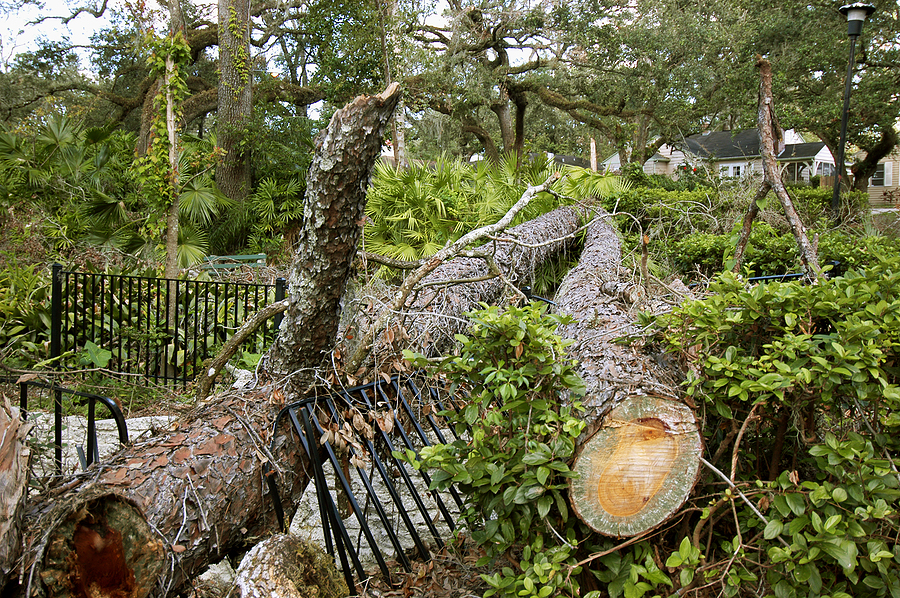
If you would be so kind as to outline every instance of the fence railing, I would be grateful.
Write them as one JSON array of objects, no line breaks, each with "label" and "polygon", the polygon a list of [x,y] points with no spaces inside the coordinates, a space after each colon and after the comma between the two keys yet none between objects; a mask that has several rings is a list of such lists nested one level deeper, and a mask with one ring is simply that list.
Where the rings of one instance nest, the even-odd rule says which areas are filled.
[{"label": "fence railing", "polygon": [[[54,264],[52,270],[51,331],[51,358],[58,358],[69,351],[82,352],[87,366],[101,367],[110,372],[143,376],[145,380],[170,385],[185,385],[195,377],[205,359],[212,356],[252,313],[269,304],[283,299],[287,293],[285,279],[278,279],[274,285],[220,281],[185,280],[64,271],[62,265]],[[262,353],[275,337],[281,318],[275,317],[257,330],[244,344],[245,351]]]},{"label": "fence railing", "polygon": [[27,420],[30,400],[46,404],[48,398],[53,404],[53,456],[54,470],[58,474],[63,472],[63,416],[63,397],[67,396],[75,403],[86,403],[88,408],[85,434],[86,450],[79,444],[75,448],[83,470],[99,460],[99,448],[96,424],[96,403],[104,405],[115,422],[120,444],[127,444],[129,440],[126,420],[121,410],[113,399],[100,395],[78,391],[52,384],[48,384],[34,380],[20,380],[18,384],[20,393],[20,411],[23,420]]}]

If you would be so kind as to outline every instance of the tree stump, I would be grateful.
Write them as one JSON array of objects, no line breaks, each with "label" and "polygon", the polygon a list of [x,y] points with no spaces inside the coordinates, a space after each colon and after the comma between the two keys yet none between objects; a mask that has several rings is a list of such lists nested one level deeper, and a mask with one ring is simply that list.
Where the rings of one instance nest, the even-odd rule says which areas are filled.
[{"label": "tree stump", "polygon": [[695,417],[691,409],[679,402],[654,396],[634,396],[623,401],[605,416],[599,429],[581,444],[573,468],[578,475],[570,481],[570,501],[578,517],[598,533],[618,537],[632,536],[654,528],[667,519],[683,505],[693,488],[697,476],[702,446]]}]

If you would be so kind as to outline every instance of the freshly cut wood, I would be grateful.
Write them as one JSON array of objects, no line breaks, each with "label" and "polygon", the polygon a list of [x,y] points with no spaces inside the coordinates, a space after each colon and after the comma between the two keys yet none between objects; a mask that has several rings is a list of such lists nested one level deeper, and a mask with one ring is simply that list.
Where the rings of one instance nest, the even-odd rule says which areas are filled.
[{"label": "freshly cut wood", "polygon": [[27,496],[30,455],[30,451],[25,441],[31,425],[22,421],[17,410],[12,407],[4,396],[4,403],[0,409],[0,589],[16,570],[16,560],[20,556],[23,518]]},{"label": "freshly cut wood", "polygon": [[698,473],[702,446],[695,417],[691,409],[680,402],[653,396],[633,396],[622,402],[606,415],[599,430],[581,444],[573,468],[579,477],[570,480],[570,501],[576,514],[595,531],[606,535],[620,537],[632,536],[654,528],[665,521],[683,505],[693,488]]},{"label": "freshly cut wood", "polygon": [[343,598],[350,594],[343,577],[336,568],[332,559],[319,547],[293,535],[281,534],[266,539],[258,544],[245,555],[238,569],[231,597],[240,598]]},{"label": "freshly cut wood", "polygon": [[602,213],[587,227],[584,250],[578,264],[565,277],[556,296],[557,311],[572,316],[577,321],[560,329],[560,335],[576,340],[568,352],[579,361],[579,373],[585,381],[587,393],[583,400],[588,424],[585,440],[580,440],[575,468],[581,477],[570,486],[570,502],[575,513],[592,528],[601,533],[618,537],[636,535],[656,527],[680,508],[692,491],[698,470],[702,441],[692,410],[678,399],[669,370],[661,364],[662,360],[615,341],[618,337],[638,333],[629,309],[634,300],[647,300],[644,289],[620,277],[621,250],[619,238],[607,215]]}]

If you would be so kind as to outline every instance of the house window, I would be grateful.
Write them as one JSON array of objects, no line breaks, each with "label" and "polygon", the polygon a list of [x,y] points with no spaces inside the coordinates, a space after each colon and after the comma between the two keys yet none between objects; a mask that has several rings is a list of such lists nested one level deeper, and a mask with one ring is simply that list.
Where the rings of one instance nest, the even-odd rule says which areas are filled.
[{"label": "house window", "polygon": [[738,165],[732,167],[731,176],[737,178],[741,176],[741,167],[742,166]]},{"label": "house window", "polygon": [[825,163],[819,163],[816,174],[823,176],[833,176],[835,168],[833,164]]},{"label": "house window", "polygon": [[885,164],[883,163],[878,164],[875,172],[871,180],[871,186],[885,186]]}]

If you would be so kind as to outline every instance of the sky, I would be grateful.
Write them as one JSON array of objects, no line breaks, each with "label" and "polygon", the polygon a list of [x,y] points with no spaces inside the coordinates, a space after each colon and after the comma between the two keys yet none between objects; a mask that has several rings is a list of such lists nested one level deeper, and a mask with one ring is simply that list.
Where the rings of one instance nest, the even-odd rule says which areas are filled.
[{"label": "sky", "polygon": [[[0,64],[4,69],[17,53],[36,50],[38,39],[60,40],[67,37],[71,43],[78,45],[88,45],[92,33],[109,22],[105,17],[97,18],[88,13],[83,13],[67,25],[63,25],[59,19],[48,19],[37,25],[29,24],[40,17],[53,16],[64,16],[73,12],[69,2],[65,0],[45,0],[43,10],[33,6],[25,6],[3,14],[0,24]],[[80,7],[85,5],[79,1]]]}]

